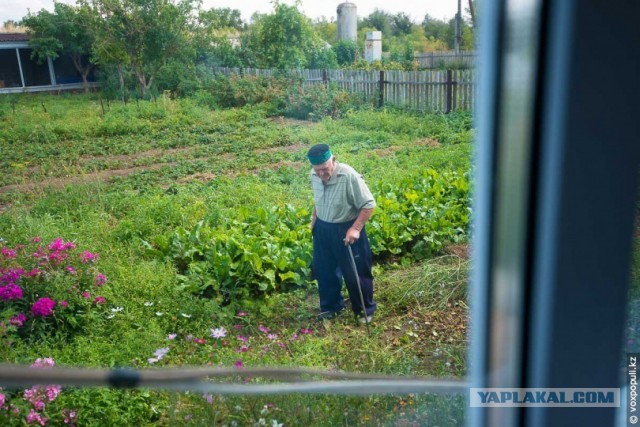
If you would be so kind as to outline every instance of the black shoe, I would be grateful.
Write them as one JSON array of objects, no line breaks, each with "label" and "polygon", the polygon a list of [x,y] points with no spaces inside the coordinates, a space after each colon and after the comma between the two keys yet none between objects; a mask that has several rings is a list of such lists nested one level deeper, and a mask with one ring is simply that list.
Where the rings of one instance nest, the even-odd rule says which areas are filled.
[{"label": "black shoe", "polygon": [[318,315],[318,319],[321,320],[330,320],[335,318],[341,314],[345,310],[343,309],[336,311],[331,311],[323,312]]}]

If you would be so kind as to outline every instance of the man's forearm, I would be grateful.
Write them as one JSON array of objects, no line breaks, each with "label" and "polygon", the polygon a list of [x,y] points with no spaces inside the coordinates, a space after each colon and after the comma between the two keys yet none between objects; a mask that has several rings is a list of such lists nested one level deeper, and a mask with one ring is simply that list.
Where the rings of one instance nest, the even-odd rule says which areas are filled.
[{"label": "man's forearm", "polygon": [[373,212],[374,208],[370,208],[368,209],[361,209],[357,218],[352,226],[354,228],[358,231],[361,231],[364,226],[371,216]]}]

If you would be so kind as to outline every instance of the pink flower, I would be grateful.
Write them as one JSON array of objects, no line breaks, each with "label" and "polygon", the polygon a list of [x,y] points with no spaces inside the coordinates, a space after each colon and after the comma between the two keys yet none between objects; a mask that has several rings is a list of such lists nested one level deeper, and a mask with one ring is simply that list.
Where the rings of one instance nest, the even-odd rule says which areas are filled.
[{"label": "pink flower", "polygon": [[23,293],[22,288],[14,283],[11,283],[5,286],[0,286],[0,299],[4,301],[19,299],[23,298]]},{"label": "pink flower", "polygon": [[239,352],[247,352],[249,350],[248,346],[244,345],[242,345],[239,350]]},{"label": "pink flower", "polygon": [[243,325],[237,324],[235,324],[234,327],[234,329],[238,330],[243,328]]},{"label": "pink flower", "polygon": [[244,343],[246,343],[248,340],[249,339],[245,336],[237,336],[236,338],[240,341]]},{"label": "pink flower", "polygon": [[38,236],[37,236],[32,239],[32,242],[36,243],[40,243],[42,240],[42,238]]},{"label": "pink flower", "polygon": [[239,313],[238,311],[237,316],[242,317],[247,316],[248,314],[247,312],[242,311],[240,312]]},{"label": "pink flower", "polygon": [[77,412],[73,410],[65,409],[63,412],[63,420],[65,424],[74,424],[77,418]]},{"label": "pink flower", "polygon": [[40,275],[42,273],[36,268],[34,268],[28,273],[27,274],[28,277],[35,277]]},{"label": "pink flower", "polygon": [[37,300],[31,307],[31,311],[34,316],[38,316],[45,317],[51,315],[55,306],[56,302],[48,297],[44,297]]},{"label": "pink flower", "polygon": [[68,302],[65,300],[63,300],[59,302],[59,305],[66,308],[67,306],[68,308]]},{"label": "pink flower", "polygon": [[6,398],[5,394],[1,393],[0,394],[0,408],[1,410],[4,406],[6,402]]},{"label": "pink flower", "polygon": [[88,263],[97,261],[99,257],[99,253],[92,253],[88,251],[84,251],[81,255],[80,257],[80,261],[85,264]]},{"label": "pink flower", "polygon": [[19,313],[18,315],[11,317],[10,322],[10,324],[15,326],[20,327],[23,325],[26,320],[26,317],[24,313]]},{"label": "pink flower", "polygon": [[170,333],[167,337],[168,340],[174,340],[176,338],[177,334],[173,333],[171,335]]},{"label": "pink flower", "polygon": [[268,333],[269,332],[269,328],[266,327],[262,325],[261,325],[258,327],[259,331],[260,331],[264,333]]},{"label": "pink flower", "polygon": [[0,283],[6,284],[17,283],[21,276],[25,274],[24,270],[21,268],[14,269],[10,268],[6,270],[0,269]]},{"label": "pink flower", "polygon": [[76,274],[76,269],[72,266],[67,266],[65,270],[69,273],[72,274]]},{"label": "pink flower", "polygon": [[297,340],[299,336],[298,337],[297,333],[293,333],[290,339],[292,341],[293,341]]},{"label": "pink flower", "polygon": [[68,255],[64,253],[58,252],[54,252],[48,255],[49,262],[50,261],[51,261],[55,263],[59,263],[63,261],[68,258]]},{"label": "pink flower", "polygon": [[94,283],[95,286],[101,286],[107,282],[107,280],[106,276],[101,273],[98,273],[96,276]]},{"label": "pink flower", "polygon": [[105,297],[101,296],[97,296],[94,300],[94,304],[102,304],[106,302],[106,301]]},{"label": "pink flower", "polygon": [[25,400],[31,403],[35,402],[37,398],[37,391],[40,389],[37,387],[33,387],[29,389],[25,389],[23,396],[24,400]]},{"label": "pink flower", "polygon": [[26,420],[28,424],[38,423],[39,425],[44,426],[45,426],[48,420],[47,418],[44,418],[38,413],[33,409],[31,409],[30,413],[27,415]]},{"label": "pink flower", "polygon": [[235,367],[239,369],[242,369],[244,366],[243,362],[241,361],[243,360],[237,360],[234,364]]},{"label": "pink flower", "polygon": [[313,330],[312,329],[308,329],[302,328],[301,330],[300,328],[300,333],[303,334],[312,334],[313,332]]},{"label": "pink flower", "polygon": [[64,248],[64,240],[59,237],[55,239],[46,247],[50,250],[57,251],[63,250]]},{"label": "pink flower", "polygon": [[61,391],[61,387],[60,386],[52,385],[47,385],[45,389],[45,393],[49,402],[53,401],[57,398]]},{"label": "pink flower", "polygon": [[10,259],[15,259],[16,257],[15,251],[9,248],[3,247],[0,251],[5,258]]},{"label": "pink flower", "polygon": [[203,398],[205,398],[208,404],[213,404],[213,395],[209,394],[210,393],[205,393],[204,395],[203,393]]},{"label": "pink flower", "polygon": [[276,340],[278,339],[278,335],[276,334],[268,334],[267,338],[270,340]]},{"label": "pink flower", "polygon": [[194,342],[198,344],[205,344],[206,342],[207,341],[203,338],[194,338]]},{"label": "pink flower", "polygon": [[85,292],[82,293],[83,298],[88,299],[91,297],[89,293],[85,291]]},{"label": "pink flower", "polygon": [[39,368],[53,367],[55,366],[55,362],[53,358],[39,358],[35,360],[35,362],[30,366],[34,367]]}]

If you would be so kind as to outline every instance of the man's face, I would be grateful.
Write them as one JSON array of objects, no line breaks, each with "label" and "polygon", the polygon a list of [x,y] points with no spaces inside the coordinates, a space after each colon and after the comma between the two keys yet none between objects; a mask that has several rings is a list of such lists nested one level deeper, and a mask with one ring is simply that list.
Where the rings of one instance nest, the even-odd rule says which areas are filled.
[{"label": "man's face", "polygon": [[325,163],[318,165],[314,165],[313,168],[315,172],[319,177],[325,183],[329,181],[335,169],[335,158],[333,157]]}]

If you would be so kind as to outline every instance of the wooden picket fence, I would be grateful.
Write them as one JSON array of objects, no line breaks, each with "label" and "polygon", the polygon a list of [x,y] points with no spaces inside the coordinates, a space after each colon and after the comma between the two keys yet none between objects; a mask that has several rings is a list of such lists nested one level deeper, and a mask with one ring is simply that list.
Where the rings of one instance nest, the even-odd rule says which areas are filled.
[{"label": "wooden picket fence", "polygon": [[[475,102],[476,72],[472,69],[458,70],[384,71],[342,70],[286,70],[287,74],[301,79],[305,86],[321,84],[326,85],[333,84],[345,91],[358,94],[368,101],[380,106],[391,105],[418,111],[438,112],[473,111]],[[213,71],[229,76],[233,74],[239,75],[272,76],[277,75],[280,71],[248,68],[226,68],[218,67]]]}]

